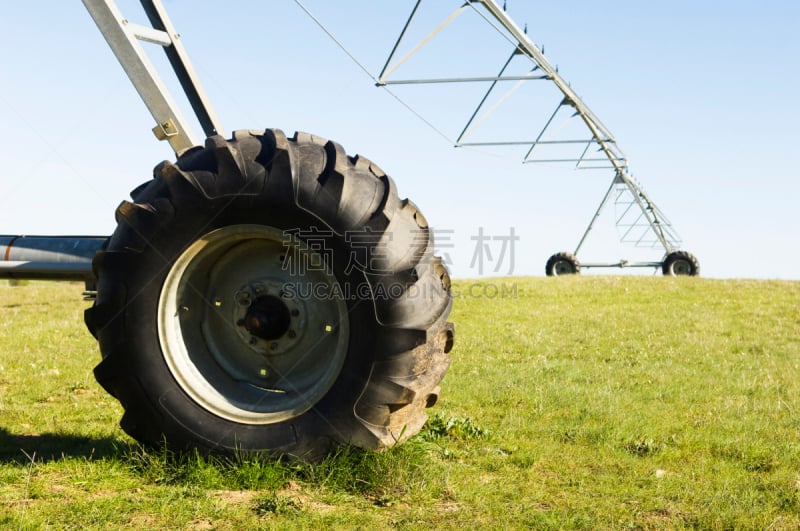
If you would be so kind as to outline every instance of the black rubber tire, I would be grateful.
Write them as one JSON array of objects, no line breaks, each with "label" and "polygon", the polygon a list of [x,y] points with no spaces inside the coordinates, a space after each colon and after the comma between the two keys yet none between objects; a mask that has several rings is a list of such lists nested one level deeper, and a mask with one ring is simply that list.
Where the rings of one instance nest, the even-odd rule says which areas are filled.
[{"label": "black rubber tire", "polygon": [[560,252],[551,256],[547,261],[545,271],[547,276],[556,276],[578,274],[580,273],[580,264],[576,256],[568,252]]},{"label": "black rubber tire", "polygon": [[662,272],[664,276],[699,276],[700,272],[700,267],[698,259],[690,253],[685,251],[675,251],[668,254],[665,258],[662,264]]},{"label": "black rubber tire", "polygon": [[[123,202],[115,213],[118,225],[107,246],[92,262],[98,281],[96,302],[85,314],[86,325],[98,340],[103,359],[94,371],[98,382],[124,406],[121,428],[140,442],[180,450],[196,448],[205,453],[264,452],[315,460],[343,443],[370,449],[386,448],[417,434],[428,417],[424,411],[438,400],[439,384],[448,367],[455,329],[447,320],[452,304],[449,275],[443,261],[433,255],[433,236],[423,216],[411,202],[399,199],[393,181],[365,157],[348,157],[340,145],[302,132],[289,139],[279,130],[237,131],[229,141],[217,135],[179,157],[176,163],[163,162],[154,169],[154,179],[132,191],[133,202]],[[350,331],[345,341],[346,353],[331,388],[305,411],[276,422],[231,420],[206,407],[189,392],[166,360],[161,318],[180,308],[159,308],[169,272],[177,269],[176,261],[196,242],[227,227],[270,227],[282,231],[314,231],[322,236],[335,280],[341,285]],[[189,360],[212,348],[185,341]],[[207,332],[180,328],[179,337],[202,337]],[[357,246],[352,234],[370,235]],[[354,261],[353,257],[364,251],[367,258]],[[221,370],[212,380],[227,378]],[[196,311],[211,314],[211,310],[201,307]]]}]

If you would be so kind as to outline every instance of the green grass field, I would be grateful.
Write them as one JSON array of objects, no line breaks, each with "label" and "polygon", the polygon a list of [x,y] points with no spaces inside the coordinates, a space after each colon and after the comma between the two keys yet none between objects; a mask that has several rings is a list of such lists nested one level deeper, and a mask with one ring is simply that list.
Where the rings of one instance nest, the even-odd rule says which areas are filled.
[{"label": "green grass field", "polygon": [[247,457],[224,460],[141,449],[117,427],[121,407],[95,384],[91,370],[100,358],[95,343],[83,326],[80,284],[32,283],[18,288],[0,284],[0,528],[255,529],[259,528],[542,529],[800,529],[800,282],[714,280],[689,278],[587,276],[567,278],[508,279],[454,283],[456,342],[441,398],[423,432],[404,445],[379,455],[346,449],[317,466]]}]

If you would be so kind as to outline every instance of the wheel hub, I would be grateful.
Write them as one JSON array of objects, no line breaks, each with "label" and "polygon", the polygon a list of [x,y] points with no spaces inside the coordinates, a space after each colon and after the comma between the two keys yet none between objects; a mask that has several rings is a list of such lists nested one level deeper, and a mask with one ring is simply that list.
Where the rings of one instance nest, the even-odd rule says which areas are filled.
[{"label": "wheel hub", "polygon": [[302,301],[285,295],[280,280],[263,278],[237,288],[233,298],[237,303],[232,316],[238,335],[246,346],[262,355],[273,355],[286,352],[299,343],[309,325]]},{"label": "wheel hub", "polygon": [[556,263],[554,268],[556,273],[559,275],[571,273],[572,271],[572,267],[570,263],[566,261],[560,261]]},{"label": "wheel hub", "polygon": [[259,297],[251,303],[243,320],[243,325],[248,332],[254,336],[266,340],[272,340],[280,338],[289,330],[291,319],[289,309],[279,298],[269,295]]},{"label": "wheel hub", "polygon": [[672,269],[675,275],[691,275],[691,265],[688,261],[684,260],[677,260],[672,264]]}]

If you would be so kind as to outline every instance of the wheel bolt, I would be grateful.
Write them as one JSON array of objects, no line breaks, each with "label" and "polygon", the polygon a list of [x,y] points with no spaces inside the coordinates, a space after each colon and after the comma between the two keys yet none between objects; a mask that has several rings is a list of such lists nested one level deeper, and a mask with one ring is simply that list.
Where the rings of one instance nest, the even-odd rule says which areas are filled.
[{"label": "wheel bolt", "polygon": [[291,314],[294,318],[295,317],[299,316],[300,312],[298,311],[300,310],[294,309],[292,311],[291,309]]},{"label": "wheel bolt", "polygon": [[289,338],[295,338],[297,335],[295,331],[293,330],[289,330],[287,334]]},{"label": "wheel bolt", "polygon": [[277,349],[279,345],[277,342],[273,342],[272,344],[271,342],[270,349],[273,350],[277,350]]},{"label": "wheel bolt", "polygon": [[235,296],[237,303],[243,306],[248,306],[251,302],[251,298],[249,293],[245,291],[240,291]]}]

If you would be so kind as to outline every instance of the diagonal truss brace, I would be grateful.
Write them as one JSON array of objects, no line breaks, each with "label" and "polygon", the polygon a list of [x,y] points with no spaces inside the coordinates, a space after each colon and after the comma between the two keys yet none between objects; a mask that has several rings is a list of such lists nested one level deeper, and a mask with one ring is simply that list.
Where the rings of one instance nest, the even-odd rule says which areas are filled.
[{"label": "diagonal truss brace", "polygon": [[[627,157],[619,147],[613,135],[545,57],[543,52],[494,0],[466,0],[459,8],[400,59],[392,63],[397,51],[419,9],[422,0],[417,0],[413,10],[394,45],[377,80],[377,86],[412,84],[468,82],[489,82],[488,88],[456,140],[455,146],[506,146],[521,145],[530,146],[522,163],[563,162],[574,162],[577,169],[613,169],[614,178],[576,249],[577,253],[616,189],[616,203],[626,203],[628,212],[635,205],[639,212],[632,223],[624,222],[625,214],[617,222],[617,226],[627,230],[621,240],[639,245],[646,242],[662,246],[667,253],[680,247],[680,239],[667,219],[640,185],[629,173]],[[390,80],[388,77],[468,8],[472,9],[506,39],[513,48],[511,55],[495,77],[486,77]],[[473,129],[527,80],[550,80],[562,94],[562,99],[535,139],[486,142],[469,142],[463,141]],[[550,140],[546,136],[558,114],[566,108],[572,111],[570,118],[579,117],[589,130],[590,138],[567,140]],[[575,158],[544,159],[535,158],[537,147],[551,144],[568,144],[585,145],[580,155]],[[526,76],[506,76],[505,72],[512,59],[521,54],[529,58],[534,65]],[[515,85],[502,96],[494,107],[479,117],[484,106],[501,81],[518,81]],[[631,233],[640,228],[651,229],[656,240],[647,240],[644,235],[631,239]],[[602,156],[588,156],[593,145]]]},{"label": "diagonal truss brace", "polygon": [[152,43],[162,46],[173,69],[206,136],[224,133],[192,66],[178,34],[170,21],[160,0],[140,0],[153,27],[144,26],[130,22],[121,13],[112,0],[82,0],[85,6],[158,125],[152,130],[160,140],[167,140],[176,154],[198,145],[173,99],[141,46],[140,41]]},{"label": "diagonal truss brace", "polygon": [[[622,214],[617,218],[616,223],[618,227],[627,229],[621,238],[622,242],[637,245],[662,245],[666,254],[679,249],[681,241],[679,237],[672,228],[670,222],[637,182],[624,172],[618,172],[614,177],[607,191],[589,223],[574,252],[577,255],[602,212],[616,192],[615,202],[625,207]],[[638,215],[634,215],[633,221],[625,223],[626,219],[630,214],[634,205],[638,208]],[[648,234],[655,236],[655,241],[646,239]]]}]

